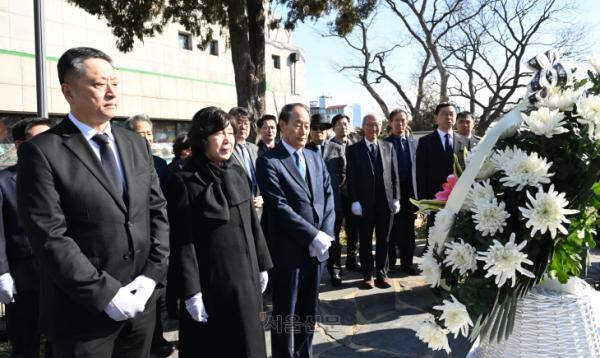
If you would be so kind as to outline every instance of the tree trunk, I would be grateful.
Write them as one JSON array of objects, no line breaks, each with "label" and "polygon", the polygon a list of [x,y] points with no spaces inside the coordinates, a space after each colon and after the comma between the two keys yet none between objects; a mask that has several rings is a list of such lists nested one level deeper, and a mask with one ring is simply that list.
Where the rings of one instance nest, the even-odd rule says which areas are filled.
[{"label": "tree trunk", "polygon": [[247,1],[250,56],[251,60],[254,65],[254,70],[251,76],[252,97],[250,100],[251,105],[248,109],[254,114],[255,118],[261,117],[265,110],[266,81],[265,64],[265,31],[266,21],[265,16],[266,12],[265,5],[265,0],[257,0],[255,1]]},{"label": "tree trunk", "polygon": [[264,4],[259,1],[248,1],[248,17],[244,0],[234,0],[229,2],[228,10],[229,30],[232,59],[234,70],[238,106],[246,108],[255,118],[264,112],[265,85],[265,41],[264,37],[265,15]]}]

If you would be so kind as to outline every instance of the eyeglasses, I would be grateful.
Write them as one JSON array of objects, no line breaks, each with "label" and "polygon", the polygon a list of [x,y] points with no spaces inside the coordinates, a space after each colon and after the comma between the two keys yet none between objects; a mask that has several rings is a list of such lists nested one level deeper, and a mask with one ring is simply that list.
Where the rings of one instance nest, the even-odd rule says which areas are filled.
[{"label": "eyeglasses", "polygon": [[316,131],[324,131],[328,129],[330,127],[326,125],[311,125],[310,128],[311,130]]}]

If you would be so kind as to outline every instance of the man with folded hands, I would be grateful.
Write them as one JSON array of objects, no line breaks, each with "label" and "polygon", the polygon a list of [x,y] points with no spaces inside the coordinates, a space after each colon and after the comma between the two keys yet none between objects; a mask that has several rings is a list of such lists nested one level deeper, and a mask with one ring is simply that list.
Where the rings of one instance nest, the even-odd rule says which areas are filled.
[{"label": "man with folded hands", "polygon": [[41,288],[40,325],[51,343],[53,357],[149,357],[155,318],[155,287],[162,284],[166,275],[169,250],[166,202],[161,192],[148,141],[135,133],[111,124],[118,105],[118,79],[110,57],[97,49],[80,47],[67,50],[58,60],[58,73],[62,92],[70,107],[70,112],[59,124],[48,131],[22,144],[19,149],[17,196],[19,217],[31,242],[34,253],[40,262]]}]

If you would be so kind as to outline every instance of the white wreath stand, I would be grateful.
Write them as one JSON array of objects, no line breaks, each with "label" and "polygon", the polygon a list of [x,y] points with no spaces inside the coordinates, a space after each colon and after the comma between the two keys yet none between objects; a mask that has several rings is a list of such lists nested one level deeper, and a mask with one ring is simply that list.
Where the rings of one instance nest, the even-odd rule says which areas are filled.
[{"label": "white wreath stand", "polygon": [[557,281],[547,279],[541,284],[535,287],[518,303],[513,332],[508,339],[499,343],[493,343],[476,341],[466,358],[541,358],[556,357],[573,358],[577,357],[586,358],[593,358],[600,357],[600,292],[596,291],[584,281],[578,278],[571,278],[566,285],[561,284]]}]

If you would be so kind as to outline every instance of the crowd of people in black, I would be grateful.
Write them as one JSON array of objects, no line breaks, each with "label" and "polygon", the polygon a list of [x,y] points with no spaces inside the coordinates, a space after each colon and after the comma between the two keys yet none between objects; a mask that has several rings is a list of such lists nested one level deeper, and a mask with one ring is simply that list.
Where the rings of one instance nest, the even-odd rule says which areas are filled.
[{"label": "crowd of people in black", "polygon": [[[378,115],[368,113],[362,120],[362,139],[352,129],[350,118],[340,113],[330,120],[299,103],[286,104],[277,116],[266,114],[256,121],[248,111],[237,106],[228,112],[213,106],[201,109],[192,117],[189,132],[175,139],[171,164],[151,154],[153,131],[151,119],[143,113],[130,117],[122,127],[111,123],[118,104],[118,79],[110,57],[93,48],[74,48],[65,52],[58,61],[59,82],[71,112],[53,128],[47,119],[23,119],[12,128],[19,163],[0,172],[0,301],[6,304],[7,329],[14,357],[39,357],[40,333],[47,339],[46,357],[148,357],[151,352],[168,357],[176,348],[163,338],[163,312],[179,320],[179,357],[266,357],[263,296],[268,287],[272,302],[271,351],[273,357],[311,357],[321,275],[327,269],[332,287],[342,286],[345,270],[360,272],[362,289],[390,288],[389,273],[395,271],[414,276],[416,209],[408,199],[432,199],[452,171],[453,158],[476,145],[479,138],[472,135],[473,116],[467,112],[458,114],[458,133],[453,130],[458,112],[452,103],[440,103],[435,110],[435,130],[418,140],[409,129],[409,113],[400,109],[390,112],[387,129]],[[342,261],[342,226],[346,237],[346,258]],[[256,145],[248,139],[256,134]]]}]

